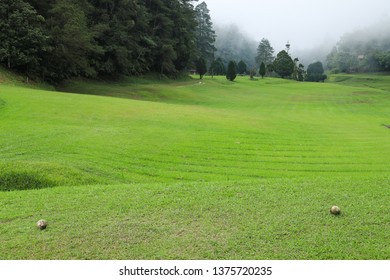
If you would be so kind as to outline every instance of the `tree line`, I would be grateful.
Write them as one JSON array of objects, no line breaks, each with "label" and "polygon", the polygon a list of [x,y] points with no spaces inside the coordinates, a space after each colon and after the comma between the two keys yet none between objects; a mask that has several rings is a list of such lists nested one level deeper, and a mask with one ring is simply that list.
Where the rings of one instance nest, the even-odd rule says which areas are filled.
[{"label": "tree line", "polygon": [[202,3],[195,7],[190,0],[28,0],[0,0],[0,63],[8,68],[34,78],[38,78],[55,84],[73,77],[115,77],[119,75],[138,75],[154,71],[163,75],[175,76],[193,67],[195,61],[200,56],[211,59],[214,49],[215,33],[210,27],[211,23],[206,4]]},{"label": "tree line", "polygon": [[[237,39],[234,35],[239,33],[233,26],[223,37],[223,42],[237,42],[233,45],[246,50],[244,55],[234,51],[234,49],[219,43],[220,51],[216,47],[216,36],[206,2],[194,6],[192,0],[17,0],[1,0],[0,5],[0,63],[10,69],[24,74],[32,78],[37,78],[56,84],[73,77],[97,78],[95,77],[113,78],[122,75],[139,75],[152,72],[174,77],[193,69],[197,70],[201,77],[208,72],[211,75],[228,75],[228,79],[233,80],[239,74],[277,75],[283,78],[290,77],[299,81],[308,80],[324,80],[323,72],[314,78],[307,73],[297,59],[291,59],[288,46],[274,57],[274,50],[267,39],[262,39],[256,52],[250,51],[252,43],[246,38]],[[257,55],[254,64],[250,62],[253,53]],[[239,62],[235,61],[239,54],[243,56]],[[313,67],[319,72],[322,68],[322,64],[318,67]]]},{"label": "tree line", "polygon": [[[309,65],[306,72],[304,65],[300,63],[298,58],[292,59],[290,52],[291,45],[287,42],[286,49],[278,52],[276,56],[274,55],[275,51],[268,39],[263,38],[258,46],[254,65],[248,66],[242,59],[238,63],[234,60],[228,61],[227,66],[223,58],[219,57],[216,60],[212,61],[208,71],[210,75],[226,75],[227,79],[232,81],[236,78],[237,74],[244,75],[249,74],[252,80],[255,75],[258,75],[264,78],[264,76],[277,76],[283,78],[290,78],[298,81],[323,82],[327,77],[324,73],[324,68],[322,62],[317,61]],[[207,72],[206,63],[200,59],[200,63],[197,64],[197,70],[200,75],[200,79]]]},{"label": "tree line", "polygon": [[386,72],[390,71],[390,21],[386,19],[386,21],[378,23],[370,27],[345,34],[333,48],[326,58],[327,67],[334,73],[342,72],[346,73],[357,72]]}]

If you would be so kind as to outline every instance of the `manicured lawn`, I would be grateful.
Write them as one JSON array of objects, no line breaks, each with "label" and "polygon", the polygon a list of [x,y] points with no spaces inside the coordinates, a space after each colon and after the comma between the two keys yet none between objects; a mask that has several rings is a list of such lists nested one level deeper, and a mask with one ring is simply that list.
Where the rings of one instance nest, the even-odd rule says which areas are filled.
[{"label": "manicured lawn", "polygon": [[[0,85],[0,207],[0,259],[388,259],[390,255],[390,190],[390,128],[390,96],[386,76],[372,75],[369,86],[357,74],[346,80],[339,74],[331,78],[332,83],[302,83],[270,78],[251,81],[246,77],[239,77],[234,84],[221,77],[207,78],[202,81],[189,79],[176,82],[151,79],[130,79],[113,83],[76,81],[61,89],[85,94],[64,93],[28,88],[8,83]],[[47,219],[50,225],[43,232],[36,229],[35,222],[41,218]],[[329,214],[331,205],[340,205],[343,213],[337,217]]]}]

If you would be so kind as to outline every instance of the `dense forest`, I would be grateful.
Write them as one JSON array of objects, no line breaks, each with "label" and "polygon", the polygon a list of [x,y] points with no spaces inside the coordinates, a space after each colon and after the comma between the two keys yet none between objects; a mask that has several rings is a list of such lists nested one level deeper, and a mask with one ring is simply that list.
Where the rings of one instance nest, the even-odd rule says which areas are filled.
[{"label": "dense forest", "polygon": [[201,56],[212,60],[215,37],[211,28],[211,23],[206,4],[202,3],[195,8],[191,0],[28,0],[1,0],[0,5],[0,62],[7,68],[25,74],[29,77],[38,78],[56,84],[71,77],[115,77],[119,75],[136,75],[151,72],[174,76],[192,67],[195,60]]}]

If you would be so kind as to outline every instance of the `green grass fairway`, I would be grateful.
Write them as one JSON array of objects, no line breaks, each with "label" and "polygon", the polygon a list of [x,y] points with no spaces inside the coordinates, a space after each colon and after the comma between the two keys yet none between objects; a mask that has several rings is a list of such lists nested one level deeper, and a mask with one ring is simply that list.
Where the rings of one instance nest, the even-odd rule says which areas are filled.
[{"label": "green grass fairway", "polygon": [[[246,77],[240,77],[232,84],[223,77],[206,78],[202,81],[189,79],[176,82],[133,78],[114,83],[75,81],[61,88],[64,92],[27,88],[18,83],[4,82],[0,75],[0,130],[0,259],[390,259],[390,96],[389,75],[336,75],[331,77],[331,83],[304,83],[270,78],[251,81]],[[48,220],[49,226],[42,232],[34,224],[42,218]],[[329,208],[333,205],[341,206],[341,216],[330,215]]]}]

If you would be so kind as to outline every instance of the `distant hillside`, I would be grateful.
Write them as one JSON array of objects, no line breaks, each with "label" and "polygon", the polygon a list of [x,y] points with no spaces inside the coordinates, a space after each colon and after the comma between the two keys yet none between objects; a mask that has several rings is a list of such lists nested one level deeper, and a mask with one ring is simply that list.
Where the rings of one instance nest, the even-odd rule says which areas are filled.
[{"label": "distant hillside", "polygon": [[327,67],[335,72],[335,73],[340,72],[350,73],[355,72],[375,72],[390,71],[390,18],[381,21],[369,27],[353,31],[344,35],[328,55],[326,61]]}]

